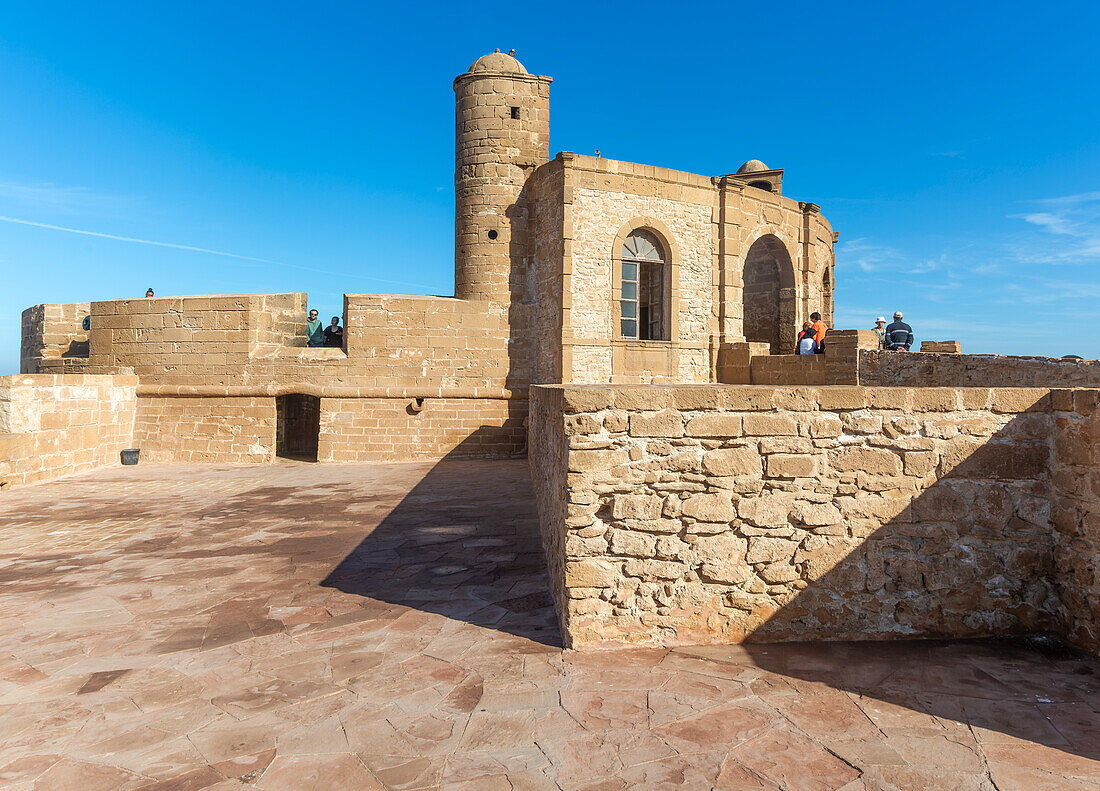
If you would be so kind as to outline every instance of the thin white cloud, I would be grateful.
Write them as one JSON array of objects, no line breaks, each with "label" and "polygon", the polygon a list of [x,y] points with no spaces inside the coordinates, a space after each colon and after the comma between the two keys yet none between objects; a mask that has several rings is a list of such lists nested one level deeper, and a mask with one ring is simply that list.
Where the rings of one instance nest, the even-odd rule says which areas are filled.
[{"label": "thin white cloud", "polygon": [[1017,216],[1026,222],[1040,227],[1054,234],[1075,235],[1073,226],[1069,220],[1063,213],[1045,212],[1038,212]]},{"label": "thin white cloud", "polygon": [[1038,210],[1009,216],[1014,219],[1020,219],[1044,232],[1043,237],[1019,239],[1013,246],[1012,258],[1020,263],[1033,265],[1042,264],[1067,265],[1100,262],[1100,192],[1089,192],[1032,201]]},{"label": "thin white cloud", "polygon": [[47,182],[31,183],[0,181],[0,200],[30,206],[66,212],[108,209],[112,210],[132,205],[133,201],[122,196],[100,192],[81,186],[62,186]]},{"label": "thin white cloud", "polygon": [[333,275],[347,278],[426,289],[431,287],[424,284],[379,278],[367,275],[355,275],[313,267],[287,263],[273,260],[195,246],[123,236],[55,225],[0,215],[0,221],[38,228],[117,241],[147,245],[231,258],[242,261]]},{"label": "thin white cloud", "polygon": [[879,271],[885,269],[896,269],[907,263],[904,257],[896,250],[890,247],[876,244],[865,238],[861,237],[839,243],[836,252],[837,261],[840,266],[853,265],[865,272]]}]

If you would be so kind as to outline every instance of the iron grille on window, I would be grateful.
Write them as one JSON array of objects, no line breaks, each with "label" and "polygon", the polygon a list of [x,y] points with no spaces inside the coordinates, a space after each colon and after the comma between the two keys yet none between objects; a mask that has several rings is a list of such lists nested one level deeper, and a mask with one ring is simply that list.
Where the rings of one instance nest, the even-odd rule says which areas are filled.
[{"label": "iron grille on window", "polygon": [[620,299],[621,311],[621,337],[643,340],[664,340],[664,280],[665,260],[658,241],[654,235],[644,230],[636,230],[627,237],[622,250],[622,282]]}]

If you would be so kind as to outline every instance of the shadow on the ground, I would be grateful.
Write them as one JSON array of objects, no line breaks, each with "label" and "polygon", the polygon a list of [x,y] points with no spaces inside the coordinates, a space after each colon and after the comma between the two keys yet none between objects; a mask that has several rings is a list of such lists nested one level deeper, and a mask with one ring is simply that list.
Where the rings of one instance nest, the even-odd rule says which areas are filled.
[{"label": "shadow on the ground", "polygon": [[[524,459],[469,460],[469,451],[461,446],[435,465],[321,583],[345,592],[442,615],[553,646],[562,645],[551,597],[529,473]],[[464,446],[482,447],[483,438],[476,432]]]},{"label": "shadow on the ground", "polygon": [[881,702],[882,720],[874,723],[889,731],[891,705],[939,718],[969,724],[982,744],[1011,744],[1016,738],[1095,760],[1100,759],[1100,661],[1064,646],[1058,638],[1042,636],[994,639],[831,642],[768,644],[746,643],[739,646],[702,646],[685,650],[695,655],[753,665],[773,673],[857,694]]},{"label": "shadow on the ground", "polygon": [[[853,692],[984,730],[988,741],[1005,742],[1005,735],[1042,744],[1093,759],[1100,759],[1100,661],[1059,647],[1059,639],[1032,636],[1065,631],[1073,617],[1060,602],[1059,536],[1050,512],[1052,447],[1048,440],[1052,420],[1043,400],[990,435],[959,435],[936,461],[934,482],[907,501],[878,497],[891,478],[857,472],[866,507],[845,514],[843,527],[862,537],[854,541],[831,526],[806,527],[813,535],[798,552],[823,569],[752,632],[741,647],[759,668]],[[854,641],[895,634],[895,641],[797,643],[809,638]],[[931,456],[915,443],[913,461]],[[974,641],[949,638],[1006,638]]]}]

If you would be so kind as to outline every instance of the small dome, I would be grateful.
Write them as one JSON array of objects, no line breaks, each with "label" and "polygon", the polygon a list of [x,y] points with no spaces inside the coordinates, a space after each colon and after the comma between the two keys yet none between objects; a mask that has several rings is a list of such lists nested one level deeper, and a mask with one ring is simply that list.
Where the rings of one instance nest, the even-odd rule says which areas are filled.
[{"label": "small dome", "polygon": [[470,67],[468,72],[473,73],[482,72],[528,74],[525,68],[513,55],[503,53],[498,49],[492,53],[479,57]]},{"label": "small dome", "polygon": [[768,166],[760,160],[753,159],[746,162],[738,169],[737,173],[740,174],[760,172],[769,170]]}]

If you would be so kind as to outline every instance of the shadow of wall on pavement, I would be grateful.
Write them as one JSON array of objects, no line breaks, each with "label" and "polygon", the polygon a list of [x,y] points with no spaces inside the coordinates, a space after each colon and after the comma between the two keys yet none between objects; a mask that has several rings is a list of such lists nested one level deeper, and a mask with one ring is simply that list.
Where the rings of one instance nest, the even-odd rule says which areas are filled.
[{"label": "shadow of wall on pavement", "polygon": [[499,429],[485,426],[433,466],[397,506],[383,518],[320,584],[345,592],[437,614],[553,646],[562,645],[552,601],[528,469],[524,456],[498,459],[470,459]]},{"label": "shadow of wall on pavement", "polygon": [[[851,548],[819,527],[843,554],[831,558],[828,545],[802,561],[833,564],[775,611],[738,646],[727,647],[748,656],[756,667],[969,725],[983,744],[1021,739],[1100,761],[1100,664],[1051,637],[1022,637],[1067,632],[1067,614],[1061,602],[1057,556],[1062,536],[1051,515],[1055,417],[1043,408],[1016,416],[995,433],[952,459],[941,459],[935,482]],[[721,655],[724,647],[701,647]],[[999,639],[959,641],[966,637]]]},{"label": "shadow of wall on pavement", "polygon": [[[1019,637],[964,640],[911,640],[698,646],[686,650],[692,654],[740,666],[751,665],[793,680],[788,694],[821,692],[798,682],[839,690],[841,695],[828,695],[829,713],[839,741],[845,739],[847,729],[866,730],[865,712],[886,737],[882,747],[888,755],[899,738],[929,745],[936,736],[944,749],[964,750],[948,743],[955,737],[953,721],[967,725],[987,756],[1008,763],[1039,761],[1041,767],[1073,774],[1072,769],[1052,766],[1058,757],[1034,748],[1034,744],[1095,761],[1100,760],[1100,715],[1095,708],[1100,697],[1100,673],[1096,660],[1067,647],[1057,639]],[[844,700],[843,692],[859,699]],[[1086,770],[1097,773],[1096,764]],[[805,702],[816,700],[812,693]]]}]

